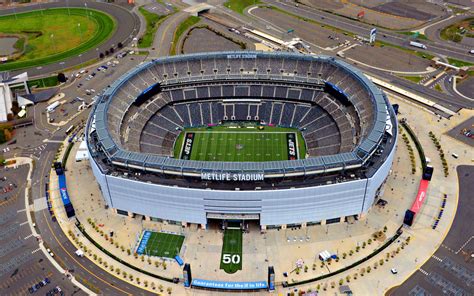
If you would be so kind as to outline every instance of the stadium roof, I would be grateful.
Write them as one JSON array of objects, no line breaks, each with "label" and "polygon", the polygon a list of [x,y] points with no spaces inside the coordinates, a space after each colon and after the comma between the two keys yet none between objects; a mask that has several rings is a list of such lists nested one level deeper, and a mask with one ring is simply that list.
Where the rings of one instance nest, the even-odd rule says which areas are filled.
[{"label": "stadium roof", "polygon": [[[381,143],[385,130],[388,110],[394,119],[393,111],[381,90],[370,81],[356,68],[340,60],[325,56],[315,56],[278,52],[249,52],[231,52],[201,53],[160,58],[138,66],[113,83],[104,93],[95,106],[95,110],[91,114],[88,126],[94,116],[98,140],[97,145],[106,155],[114,165],[164,173],[179,175],[195,176],[203,172],[226,172],[233,173],[256,172],[263,173],[268,177],[284,175],[303,175],[316,174],[360,167],[366,163]],[[107,124],[108,108],[116,93],[121,86],[140,72],[161,63],[180,62],[199,59],[204,61],[216,58],[227,58],[274,58],[306,60],[316,60],[334,65],[343,68],[354,77],[368,90],[375,110],[373,122],[368,124],[370,130],[353,151],[334,155],[320,156],[297,160],[261,162],[227,162],[199,161],[176,159],[157,155],[128,151],[115,142],[111,135]],[[308,78],[281,75],[281,79],[308,82]],[[172,82],[176,80],[185,81],[196,78],[183,77],[185,78],[173,78]],[[226,75],[227,80],[232,81],[233,75]],[[242,79],[242,75],[235,75],[235,79]]]}]

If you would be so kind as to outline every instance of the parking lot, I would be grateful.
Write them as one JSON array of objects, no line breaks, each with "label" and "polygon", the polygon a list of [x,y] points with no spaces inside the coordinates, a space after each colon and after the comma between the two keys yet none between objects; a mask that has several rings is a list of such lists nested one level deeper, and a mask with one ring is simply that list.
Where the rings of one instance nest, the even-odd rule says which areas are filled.
[{"label": "parking lot", "polygon": [[286,40],[298,37],[310,43],[318,46],[324,48],[337,46],[349,40],[353,40],[350,37],[326,28],[322,25],[320,25],[290,16],[274,10],[266,8],[260,8],[252,10],[252,14],[271,23],[276,25],[284,31],[280,36],[274,36]]},{"label": "parking lot", "polygon": [[0,269],[0,287],[1,295],[21,295],[32,294],[45,295],[57,287],[57,293],[52,293],[49,295],[61,295],[60,289],[67,295],[84,295],[84,293],[72,285],[65,275],[59,274],[41,251],[38,245],[38,238],[33,236],[28,224],[24,204],[25,177],[28,171],[28,166],[19,166],[18,168],[0,169],[0,258],[1,262]]},{"label": "parking lot", "polygon": [[[457,140],[467,144],[472,147],[474,147],[474,117],[472,117],[450,130],[447,134],[451,137]],[[469,134],[471,135],[473,136],[469,136]]]},{"label": "parking lot", "polygon": [[[60,105],[49,113],[50,122],[58,124],[66,120],[92,103],[105,87],[120,77],[125,71],[123,69],[131,69],[143,60],[144,56],[127,54],[126,56],[116,58],[120,54],[115,52],[115,58],[105,61],[101,64],[94,67],[90,67],[69,73],[68,76],[71,80],[71,84],[61,90],[66,95],[60,101]],[[46,108],[49,103],[41,103],[35,108],[44,108],[41,110],[43,117],[46,113]],[[67,125],[64,129],[68,129]]]},{"label": "parking lot", "polygon": [[184,44],[184,53],[188,54],[189,53],[205,52],[218,51],[226,51],[241,50],[240,45],[233,42],[205,28],[200,28],[196,29],[193,29],[188,36]]}]

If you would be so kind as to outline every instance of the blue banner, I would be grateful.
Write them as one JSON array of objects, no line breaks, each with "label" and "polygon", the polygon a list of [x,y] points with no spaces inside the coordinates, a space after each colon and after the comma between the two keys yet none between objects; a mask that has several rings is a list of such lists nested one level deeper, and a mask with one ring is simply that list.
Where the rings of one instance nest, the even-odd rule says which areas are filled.
[{"label": "blue banner", "polygon": [[147,231],[146,230],[143,234],[142,238],[137,249],[137,254],[141,255],[145,253],[145,249],[149,239],[150,239],[151,235],[151,232]]},{"label": "blue banner", "polygon": [[235,290],[251,290],[268,289],[267,281],[244,282],[228,282],[208,280],[198,279],[192,279],[192,286],[211,289]]}]

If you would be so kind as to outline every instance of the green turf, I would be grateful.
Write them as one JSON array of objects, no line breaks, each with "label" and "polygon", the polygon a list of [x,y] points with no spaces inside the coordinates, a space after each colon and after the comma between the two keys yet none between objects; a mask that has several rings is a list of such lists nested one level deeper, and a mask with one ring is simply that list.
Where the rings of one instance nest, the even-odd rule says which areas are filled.
[{"label": "green turf", "polygon": [[179,254],[184,240],[184,236],[166,233],[158,232],[152,232],[150,238],[147,243],[146,248],[146,254],[152,256],[172,258]]},{"label": "green turf", "polygon": [[176,142],[174,152],[175,158],[181,158],[186,159],[184,152],[184,140],[189,133],[194,133],[194,137],[191,152],[190,160],[210,161],[222,161],[241,162],[246,161],[257,162],[268,161],[289,160],[288,154],[287,133],[295,136],[297,147],[297,159],[305,158],[306,153],[306,149],[303,137],[298,129],[291,128],[287,128],[272,126],[265,126],[262,130],[258,129],[255,123],[250,122],[248,123],[228,123],[224,125],[211,127],[191,128],[186,129],[181,133]]},{"label": "green turf", "polygon": [[80,54],[102,43],[111,36],[116,27],[115,21],[108,15],[102,12],[91,9],[77,8],[59,8],[55,9],[38,10],[14,15],[8,15],[0,17],[0,32],[7,34],[15,34],[23,36],[26,39],[15,46],[20,47],[24,47],[24,53],[17,59],[0,65],[0,71],[25,68],[43,65],[63,60],[72,56]]},{"label": "green turf", "polygon": [[448,57],[447,59],[449,64],[453,65],[457,67],[470,66],[474,65],[473,63],[468,62],[452,58]]},{"label": "green turf", "polygon": [[423,76],[399,76],[405,79],[409,80],[415,83],[419,83],[423,78]]},{"label": "green turf", "polygon": [[220,269],[222,269],[227,273],[231,274],[237,272],[238,270],[242,270],[242,230],[238,229],[226,229],[224,233],[223,244],[221,256]]}]

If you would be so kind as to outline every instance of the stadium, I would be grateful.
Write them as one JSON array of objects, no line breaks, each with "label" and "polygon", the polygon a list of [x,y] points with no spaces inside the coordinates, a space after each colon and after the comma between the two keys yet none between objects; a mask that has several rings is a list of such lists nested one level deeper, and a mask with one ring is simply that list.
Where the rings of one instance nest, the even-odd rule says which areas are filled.
[{"label": "stadium", "polygon": [[397,140],[397,123],[394,111],[383,92],[372,84],[360,71],[348,64],[332,57],[283,53],[247,52],[206,53],[159,58],[137,66],[108,87],[95,103],[87,124],[86,135],[92,170],[107,204],[119,214],[132,216],[137,214],[151,220],[184,225],[197,224],[204,227],[225,221],[255,223],[262,229],[335,223],[363,217],[383,192],[383,186],[391,168]]}]

